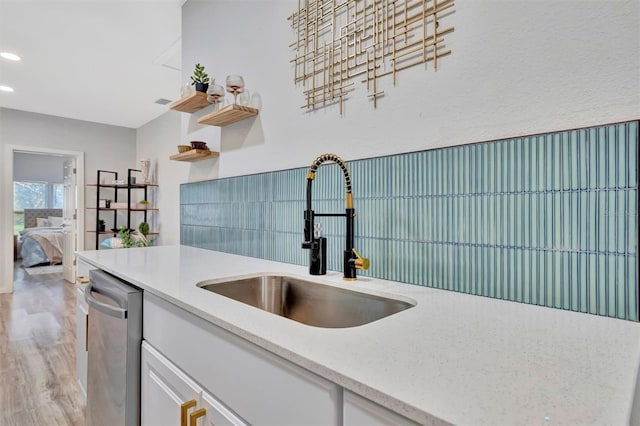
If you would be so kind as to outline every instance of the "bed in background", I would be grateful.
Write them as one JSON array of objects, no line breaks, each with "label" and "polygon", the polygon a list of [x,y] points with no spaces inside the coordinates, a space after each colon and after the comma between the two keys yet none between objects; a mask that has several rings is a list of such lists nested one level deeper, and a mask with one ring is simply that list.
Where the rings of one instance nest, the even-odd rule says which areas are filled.
[{"label": "bed in background", "polygon": [[58,264],[62,263],[62,246],[63,242],[62,213],[62,209],[24,209],[24,216],[25,228],[21,233],[20,253],[22,258],[22,266],[29,267],[46,264]]}]

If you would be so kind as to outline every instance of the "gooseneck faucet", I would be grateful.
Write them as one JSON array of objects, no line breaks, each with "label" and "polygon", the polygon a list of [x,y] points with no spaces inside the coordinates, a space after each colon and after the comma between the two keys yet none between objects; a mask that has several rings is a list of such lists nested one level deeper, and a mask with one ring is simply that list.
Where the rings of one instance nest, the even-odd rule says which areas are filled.
[{"label": "gooseneck faucet", "polygon": [[[351,179],[348,169],[344,161],[338,155],[327,153],[315,158],[307,174],[306,207],[304,214],[305,225],[304,230],[304,240],[301,248],[310,250],[310,275],[321,275],[326,273],[326,258],[323,252],[325,250],[323,238],[319,238],[319,233],[314,224],[315,217],[346,217],[346,245],[343,255],[343,262],[344,280],[357,280],[356,270],[361,269],[365,270],[369,268],[369,259],[362,258],[354,246],[354,223],[355,211],[353,207],[353,201]],[[345,213],[315,213],[312,209],[312,185],[317,169],[325,162],[334,162],[343,170],[346,186],[346,206]]]}]

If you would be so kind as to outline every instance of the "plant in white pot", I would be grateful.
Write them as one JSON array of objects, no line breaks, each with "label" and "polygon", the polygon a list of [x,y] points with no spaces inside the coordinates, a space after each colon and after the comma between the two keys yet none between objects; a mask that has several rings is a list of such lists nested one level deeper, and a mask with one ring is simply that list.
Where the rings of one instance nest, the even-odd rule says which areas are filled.
[{"label": "plant in white pot", "polygon": [[153,245],[155,241],[155,238],[149,238],[141,231],[146,229],[148,233],[148,223],[145,228],[144,225],[142,230],[135,231],[128,229],[124,226],[120,226],[118,229],[118,237],[121,241],[122,247],[124,248],[141,247],[145,247]]}]

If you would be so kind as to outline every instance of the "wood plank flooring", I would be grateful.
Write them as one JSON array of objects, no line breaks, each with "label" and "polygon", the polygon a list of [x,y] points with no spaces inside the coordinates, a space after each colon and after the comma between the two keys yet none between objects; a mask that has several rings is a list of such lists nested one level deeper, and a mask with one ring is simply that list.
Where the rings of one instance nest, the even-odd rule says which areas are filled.
[{"label": "wood plank flooring", "polygon": [[84,425],[85,413],[85,402],[75,378],[75,337],[76,323],[75,286],[62,279],[62,274],[53,274],[29,276],[17,263],[14,267],[14,294],[0,294],[0,425],[6,426],[53,425]]}]

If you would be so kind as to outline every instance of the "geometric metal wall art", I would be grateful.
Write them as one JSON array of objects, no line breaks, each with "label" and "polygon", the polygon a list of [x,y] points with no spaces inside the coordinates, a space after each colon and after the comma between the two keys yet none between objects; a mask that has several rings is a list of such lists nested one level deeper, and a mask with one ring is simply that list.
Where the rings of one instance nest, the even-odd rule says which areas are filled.
[{"label": "geometric metal wall art", "polygon": [[444,46],[445,35],[453,31],[454,26],[444,27],[441,22],[453,13],[454,0],[298,0],[298,10],[288,18],[296,34],[296,40],[289,46],[296,51],[292,61],[294,68],[294,83],[303,85],[306,102],[302,107],[310,110],[338,103],[343,114],[343,103],[358,81],[366,84],[368,97],[376,108],[379,99],[385,92],[381,88],[381,77],[390,76],[393,86],[397,81],[397,73],[404,69],[431,61],[435,70],[440,58],[452,53]]}]

